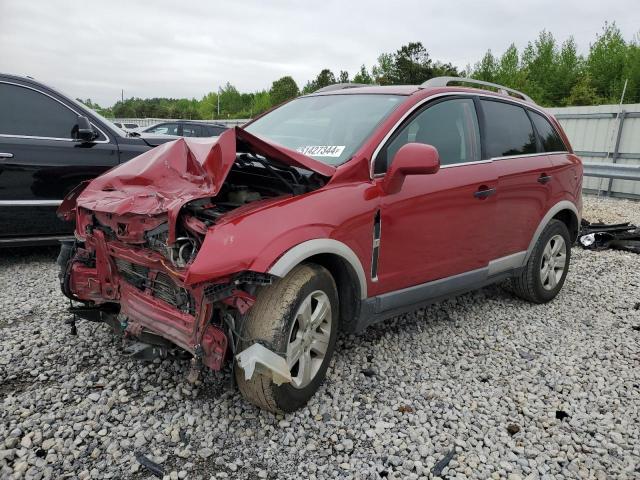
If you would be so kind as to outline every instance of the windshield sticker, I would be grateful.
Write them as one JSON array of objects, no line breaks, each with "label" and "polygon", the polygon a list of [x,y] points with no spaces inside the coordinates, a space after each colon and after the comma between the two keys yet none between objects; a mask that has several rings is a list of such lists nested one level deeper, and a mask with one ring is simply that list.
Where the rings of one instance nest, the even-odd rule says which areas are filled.
[{"label": "windshield sticker", "polygon": [[337,157],[339,158],[346,146],[335,146],[325,145],[323,146],[310,146],[298,147],[296,150],[301,153],[310,156]]}]

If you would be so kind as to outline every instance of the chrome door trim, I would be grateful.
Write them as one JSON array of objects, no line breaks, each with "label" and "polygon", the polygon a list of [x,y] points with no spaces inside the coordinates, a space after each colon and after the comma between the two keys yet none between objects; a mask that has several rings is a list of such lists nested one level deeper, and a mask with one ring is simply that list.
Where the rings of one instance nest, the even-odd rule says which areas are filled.
[{"label": "chrome door trim", "polygon": [[62,202],[62,200],[0,200],[0,206],[11,206],[15,207],[28,206],[59,206]]}]

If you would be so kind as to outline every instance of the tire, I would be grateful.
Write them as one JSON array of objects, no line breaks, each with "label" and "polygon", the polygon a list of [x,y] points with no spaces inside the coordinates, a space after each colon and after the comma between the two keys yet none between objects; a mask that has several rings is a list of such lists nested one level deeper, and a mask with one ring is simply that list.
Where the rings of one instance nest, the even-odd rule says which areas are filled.
[{"label": "tire", "polygon": [[[338,296],[334,279],[325,268],[314,264],[304,264],[296,267],[284,278],[259,291],[254,305],[243,319],[242,336],[239,352],[259,341],[287,359],[295,382],[276,385],[269,376],[254,373],[250,380],[245,380],[244,370],[235,364],[235,377],[240,391],[247,400],[257,406],[275,413],[292,412],[304,406],[322,384],[334,350],[338,327]],[[311,313],[316,311],[320,314],[324,312],[325,318],[317,328],[303,318],[312,319]],[[295,363],[296,352],[308,352],[309,356],[301,354]],[[318,353],[327,346],[323,356]],[[308,370],[302,367],[309,364]],[[327,315],[329,328],[327,332]],[[310,306],[310,310],[304,308]]]},{"label": "tire", "polygon": [[[522,299],[539,304],[548,302],[555,298],[563,286],[569,269],[571,252],[571,237],[565,224],[558,220],[552,219],[545,228],[539,238],[527,263],[520,273],[512,278],[511,283],[514,293]],[[564,263],[561,273],[558,267],[564,251]],[[553,261],[549,262],[549,257],[557,248],[558,252],[552,255]],[[565,243],[561,245],[560,239]]]}]

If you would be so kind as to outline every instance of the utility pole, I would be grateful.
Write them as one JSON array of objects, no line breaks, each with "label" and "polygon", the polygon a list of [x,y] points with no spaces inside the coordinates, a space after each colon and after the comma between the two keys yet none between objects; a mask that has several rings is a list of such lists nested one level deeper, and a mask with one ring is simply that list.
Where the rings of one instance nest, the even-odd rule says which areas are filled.
[{"label": "utility pole", "polygon": [[121,101],[123,104],[124,100],[124,91],[122,88],[121,93]]},{"label": "utility pole", "polygon": [[218,119],[220,116],[220,96],[221,88],[219,87],[218,86],[217,104],[217,111]]}]

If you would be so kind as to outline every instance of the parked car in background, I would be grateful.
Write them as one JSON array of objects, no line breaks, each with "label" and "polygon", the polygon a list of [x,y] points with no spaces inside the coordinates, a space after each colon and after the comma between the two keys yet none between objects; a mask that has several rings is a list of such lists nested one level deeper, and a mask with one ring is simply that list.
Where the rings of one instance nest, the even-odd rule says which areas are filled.
[{"label": "parked car in background", "polygon": [[224,125],[219,123],[212,123],[192,121],[181,121],[164,122],[145,128],[139,130],[143,133],[190,137],[207,137],[218,136],[228,128]]},{"label": "parked car in background", "polygon": [[[192,380],[202,365],[218,371],[231,358],[239,390],[250,402],[277,413],[301,408],[321,385],[335,348],[337,331],[357,332],[371,324],[438,300],[510,278],[516,295],[538,304],[554,299],[564,284],[581,216],[582,165],[557,121],[522,93],[485,82],[445,77],[433,79],[420,86],[332,86],[288,102],[240,128],[231,129],[208,143],[190,138],[162,146],[97,178],[62,205],[59,214],[76,219],[76,241],[63,246],[60,257],[63,293],[81,305],[73,310],[77,315],[111,324],[116,332],[140,340],[136,350],[141,356],[163,356],[175,348],[192,353]],[[449,85],[458,82],[498,88],[499,92]]]},{"label": "parked car in background", "polygon": [[138,124],[134,123],[126,122],[113,122],[114,125],[124,130],[129,132],[138,130],[140,128]]},{"label": "parked car in background", "polygon": [[72,235],[73,225],[58,219],[55,212],[65,195],[80,182],[94,178],[107,170],[167,141],[176,140],[172,137],[134,135],[117,128],[109,121],[77,101],[33,79],[0,73],[0,246],[21,244],[56,243],[57,238]]}]

